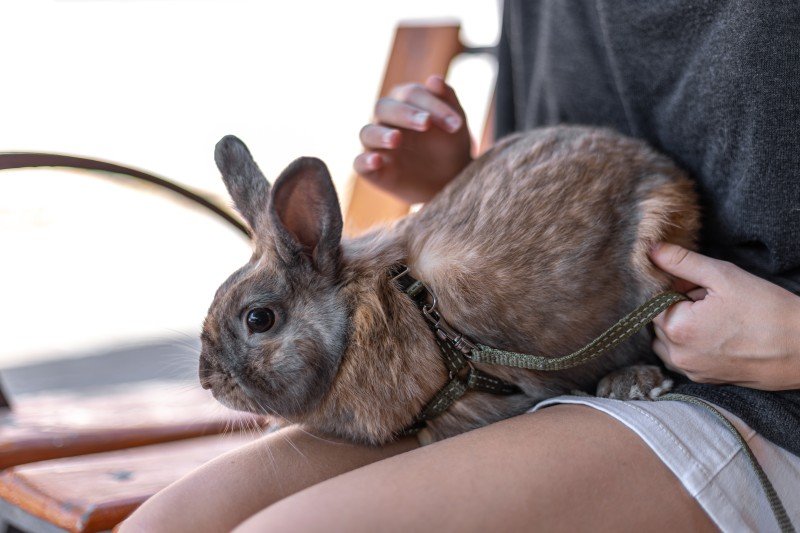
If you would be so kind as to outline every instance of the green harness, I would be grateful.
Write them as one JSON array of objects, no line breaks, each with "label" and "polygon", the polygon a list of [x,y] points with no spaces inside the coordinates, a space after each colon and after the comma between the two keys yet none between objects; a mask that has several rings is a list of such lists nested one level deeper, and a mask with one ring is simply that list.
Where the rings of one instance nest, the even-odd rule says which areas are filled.
[{"label": "green harness", "polygon": [[425,427],[427,421],[438,417],[469,390],[504,395],[510,395],[523,393],[519,387],[476,368],[473,363],[497,365],[540,371],[556,371],[572,368],[589,362],[601,356],[637,333],[656,316],[676,302],[688,299],[678,292],[663,292],[621,319],[614,325],[584,347],[568,355],[557,357],[546,357],[501,350],[473,342],[449,325],[438,311],[438,301],[434,293],[422,282],[413,277],[406,266],[399,264],[390,269],[390,277],[417,305],[426,319],[442,354],[444,363],[448,372],[448,381],[425,406],[413,424],[403,432],[414,433]]},{"label": "green harness", "polygon": [[[502,395],[522,394],[521,388],[474,367],[474,363],[497,365],[540,371],[558,371],[582,365],[600,357],[630,338],[651,322],[655,317],[675,303],[688,299],[685,295],[672,291],[658,294],[628,314],[584,347],[570,354],[557,357],[547,357],[501,350],[473,342],[448,324],[439,313],[436,295],[422,282],[413,277],[405,265],[396,263],[388,272],[392,281],[415,302],[426,319],[442,355],[448,374],[448,381],[423,408],[412,425],[402,431],[402,435],[415,434],[425,427],[428,421],[440,416],[469,390]],[[692,396],[671,393],[661,396],[658,400],[682,401],[703,407],[719,419],[736,438],[757,476],[781,531],[787,533],[795,530],[777,493],[744,439],[732,424],[713,405]]]}]

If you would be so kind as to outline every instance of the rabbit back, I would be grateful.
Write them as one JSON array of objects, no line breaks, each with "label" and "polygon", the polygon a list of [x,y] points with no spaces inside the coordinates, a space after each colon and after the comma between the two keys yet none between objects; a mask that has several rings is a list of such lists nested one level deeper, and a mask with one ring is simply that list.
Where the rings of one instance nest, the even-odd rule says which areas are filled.
[{"label": "rabbit back", "polygon": [[[665,240],[692,248],[699,225],[697,202],[691,181],[675,164],[640,141],[604,129],[564,126],[535,130],[508,137],[476,161],[431,202],[401,225],[408,241],[409,259],[414,274],[427,283],[439,298],[441,313],[458,329],[479,342],[503,349],[546,355],[563,355],[581,347],[633,308],[669,285],[668,277],[653,267],[646,255],[653,244]],[[588,387],[606,372],[628,363],[647,350],[645,335],[625,344],[598,364],[563,373],[561,387]],[[550,377],[536,380],[535,387],[559,386]],[[516,371],[500,371],[523,386]],[[497,375],[498,367],[487,369]]]}]

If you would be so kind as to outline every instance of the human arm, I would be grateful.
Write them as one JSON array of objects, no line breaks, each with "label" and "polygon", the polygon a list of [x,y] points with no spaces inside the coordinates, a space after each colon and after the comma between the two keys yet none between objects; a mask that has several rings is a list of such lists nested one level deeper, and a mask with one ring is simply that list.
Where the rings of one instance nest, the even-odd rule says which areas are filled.
[{"label": "human arm", "polygon": [[751,274],[731,263],[710,258],[671,244],[662,244],[650,254],[655,265],[678,278],[675,288],[688,294],[691,300],[676,304],[653,320],[656,336],[652,348],[668,367],[685,375],[696,382],[734,384],[762,390],[800,389],[800,297],[770,282]]},{"label": "human arm", "polygon": [[380,447],[353,444],[312,435],[298,426],[291,426],[271,433],[240,448],[231,451],[216,458],[175,482],[149,499],[117,528],[118,533],[190,531],[194,533],[229,531],[250,516],[284,498],[329,478],[418,447],[415,437],[408,437]]},{"label": "human arm", "polygon": [[373,122],[363,127],[359,135],[365,150],[354,161],[355,171],[377,186],[410,203],[424,202],[429,200],[461,171],[471,160],[471,137],[467,127],[465,114],[452,88],[439,76],[431,76],[422,84],[406,84],[394,88],[388,96],[376,103]]}]

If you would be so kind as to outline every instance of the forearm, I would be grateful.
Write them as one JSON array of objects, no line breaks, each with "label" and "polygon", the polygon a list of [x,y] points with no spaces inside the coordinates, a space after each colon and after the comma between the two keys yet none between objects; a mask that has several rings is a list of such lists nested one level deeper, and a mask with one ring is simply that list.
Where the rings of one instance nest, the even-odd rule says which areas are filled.
[{"label": "forearm", "polygon": [[796,295],[792,295],[787,303],[786,318],[784,327],[786,332],[785,337],[786,366],[785,373],[786,377],[794,384],[789,386],[792,389],[800,389],[800,296]]}]

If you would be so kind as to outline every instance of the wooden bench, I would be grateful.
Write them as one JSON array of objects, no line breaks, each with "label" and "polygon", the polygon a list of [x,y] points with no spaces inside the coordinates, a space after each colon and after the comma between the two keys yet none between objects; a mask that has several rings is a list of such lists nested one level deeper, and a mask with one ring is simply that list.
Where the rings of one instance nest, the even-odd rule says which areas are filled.
[{"label": "wooden bench", "polygon": [[219,433],[227,429],[233,431],[245,425],[251,427],[261,420],[247,414],[232,411],[217,403],[208,392],[199,387],[178,391],[174,385],[146,383],[124,387],[118,392],[97,396],[69,393],[39,395],[21,401],[12,409],[0,411],[0,469],[32,462],[133,447]]},{"label": "wooden bench", "polygon": [[6,520],[6,525],[29,531],[57,531],[61,529],[73,532],[91,532],[112,529],[148,498],[177,479],[217,456],[253,440],[254,435],[238,433],[190,439],[129,449],[34,463],[9,468],[0,473],[0,511]]},{"label": "wooden bench", "polygon": [[[0,474],[0,533],[4,524],[12,531],[98,531],[112,528],[155,492],[212,458],[254,438],[245,435],[196,437],[224,431],[225,426],[250,415],[233,414],[219,406],[209,411],[209,399],[200,389],[176,395],[157,385],[144,384],[127,391],[90,398],[50,395],[29,399],[0,414],[0,468],[6,468]],[[445,75],[454,56],[469,51],[459,41],[459,25],[401,25],[397,29],[380,93],[385,96],[394,85],[411,81],[422,81],[432,74]],[[170,189],[247,232],[236,216],[202,195],[179,187],[164,178],[112,163],[51,154],[0,154],[0,169],[47,165],[97,170],[134,176],[155,186]],[[352,235],[408,214],[409,206],[389,196],[355,175],[345,218],[346,232]],[[480,145],[482,151],[491,141],[491,127],[486,127]],[[0,410],[4,402],[0,389]]]},{"label": "wooden bench", "polygon": [[[97,531],[111,528],[151,495],[211,458],[252,439],[252,429],[265,426],[262,419],[249,414],[232,411],[222,406],[198,386],[193,388],[178,387],[174,384],[146,382],[123,387],[113,393],[94,395],[67,393],[41,395],[23,399],[0,414],[0,478],[0,532],[5,524],[28,532],[63,529],[71,531]],[[251,431],[246,435],[238,432],[242,427]],[[216,435],[227,431],[227,438]]]}]

